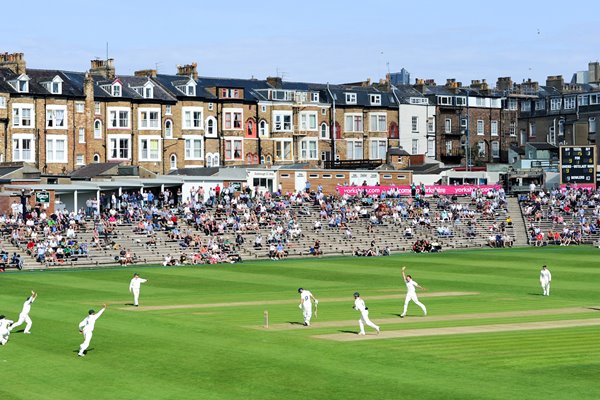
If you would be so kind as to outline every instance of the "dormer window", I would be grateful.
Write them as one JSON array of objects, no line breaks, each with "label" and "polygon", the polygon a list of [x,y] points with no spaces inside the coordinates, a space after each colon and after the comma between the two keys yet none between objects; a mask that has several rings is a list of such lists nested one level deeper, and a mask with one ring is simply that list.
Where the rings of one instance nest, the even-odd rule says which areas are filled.
[{"label": "dormer window", "polygon": [[195,96],[196,94],[196,83],[194,80],[190,78],[187,82],[181,82],[173,83],[178,90],[184,94],[188,96]]},{"label": "dormer window", "polygon": [[52,94],[62,94],[62,86],[63,80],[57,75],[50,81],[46,82],[42,82],[42,84],[45,88],[46,90]]},{"label": "dormer window", "polygon": [[370,94],[369,96],[371,105],[381,105],[381,95],[379,94]]},{"label": "dormer window", "polygon": [[356,104],[357,102],[357,94],[355,93],[345,93],[345,96],[346,104]]},{"label": "dormer window", "polygon": [[318,103],[319,101],[319,93],[317,92],[312,92],[311,95],[311,102]]},{"label": "dormer window", "polygon": [[25,74],[21,74],[16,80],[10,82],[13,87],[20,93],[27,93],[29,90],[29,82],[30,78]]},{"label": "dormer window", "polygon": [[122,87],[120,83],[114,83],[112,86],[112,93],[111,93],[113,97],[121,97],[122,93]]},{"label": "dormer window", "polygon": [[153,87],[147,87],[145,88],[144,89],[144,98],[153,98]]}]

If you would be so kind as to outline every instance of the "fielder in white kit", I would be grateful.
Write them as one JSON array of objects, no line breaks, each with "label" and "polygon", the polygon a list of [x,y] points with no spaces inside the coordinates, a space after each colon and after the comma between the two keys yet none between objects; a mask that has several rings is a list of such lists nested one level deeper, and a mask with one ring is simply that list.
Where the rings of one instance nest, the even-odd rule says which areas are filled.
[{"label": "fielder in white kit", "polygon": [[416,292],[416,287],[423,290],[427,290],[420,286],[416,281],[412,280],[411,275],[406,275],[405,272],[406,267],[404,265],[402,268],[402,274],[407,288],[407,292],[405,300],[403,313],[401,314],[401,318],[404,318],[406,316],[408,305],[411,300],[420,307],[423,311],[424,315],[427,315],[427,310],[424,304],[419,301]]},{"label": "fielder in white kit", "polygon": [[318,300],[313,296],[311,292],[302,288],[298,288],[298,292],[300,295],[300,302],[299,307],[303,312],[304,322],[304,326],[310,326],[310,321],[312,317],[312,302],[314,301],[316,307],[318,304]]},{"label": "fielder in white kit", "polygon": [[360,298],[360,294],[355,291],[354,296],[355,299],[353,308],[361,313],[361,317],[359,320],[359,324],[360,330],[359,335],[365,335],[364,325],[366,324],[376,330],[377,334],[381,333],[380,332],[380,327],[374,324],[369,318],[369,314],[368,307],[366,307],[364,300]]},{"label": "fielder in white kit", "polygon": [[14,322],[11,320],[6,319],[4,315],[0,315],[0,345],[5,345],[7,342],[9,338],[10,333],[9,326]]},{"label": "fielder in white kit", "polygon": [[31,309],[31,305],[37,297],[37,293],[31,290],[31,296],[27,298],[27,300],[23,303],[23,307],[19,317],[18,321],[12,324],[8,329],[11,331],[16,327],[22,325],[25,321],[26,325],[23,333],[30,334],[30,330],[32,325],[32,321],[29,316],[29,313]]},{"label": "fielder in white kit", "polygon": [[148,279],[144,279],[140,278],[139,274],[135,273],[133,277],[130,282],[130,286],[129,289],[131,293],[133,293],[134,298],[134,302],[133,305],[137,307],[139,305],[138,300],[139,302],[139,296],[141,283],[146,283]]},{"label": "fielder in white kit", "polygon": [[543,295],[545,296],[549,296],[550,294],[550,284],[552,277],[550,271],[551,270],[548,270],[546,265],[543,265],[541,270],[540,273],[540,283],[543,290]]},{"label": "fielder in white kit", "polygon": [[89,310],[88,315],[79,325],[79,331],[83,334],[84,338],[84,342],[80,345],[80,349],[78,355],[81,357],[85,356],[85,352],[89,345],[92,338],[96,320],[102,315],[106,308],[106,304],[104,304],[102,309],[97,313],[93,310]]}]

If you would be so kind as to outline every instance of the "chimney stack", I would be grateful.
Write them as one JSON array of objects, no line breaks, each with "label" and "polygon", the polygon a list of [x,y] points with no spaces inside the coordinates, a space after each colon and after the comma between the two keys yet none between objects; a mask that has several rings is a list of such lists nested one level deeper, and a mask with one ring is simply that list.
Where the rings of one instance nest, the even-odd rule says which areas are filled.
[{"label": "chimney stack", "polygon": [[266,79],[268,84],[275,88],[281,88],[282,86],[282,78],[280,77],[267,77]]},{"label": "chimney stack", "polygon": [[147,69],[143,70],[139,70],[134,72],[134,76],[139,77],[153,77],[153,78],[157,76],[157,70],[155,69]]},{"label": "chimney stack", "polygon": [[507,91],[512,89],[513,87],[513,83],[511,77],[498,77],[496,85],[496,89],[502,91]]},{"label": "chimney stack", "polygon": [[592,83],[596,83],[600,82],[600,62],[596,61],[597,62],[590,62],[588,65],[589,82]]},{"label": "chimney stack", "polygon": [[20,75],[26,72],[26,62],[24,57],[24,53],[10,53],[6,52],[4,53],[0,53],[0,68],[6,68],[11,70],[15,73]]},{"label": "chimney stack", "polygon": [[557,89],[557,90],[562,91],[564,86],[564,80],[562,75],[556,75],[554,76],[548,76],[546,82],[546,86],[548,86]]},{"label": "chimney stack", "polygon": [[177,65],[177,75],[192,77],[194,80],[198,80],[197,64],[196,62],[192,62],[194,63],[183,65]]},{"label": "chimney stack", "polygon": [[115,72],[114,59],[110,58],[111,59],[104,60],[96,59],[91,61],[91,67],[89,73],[94,76],[101,76],[109,80],[114,79],[116,74]]}]

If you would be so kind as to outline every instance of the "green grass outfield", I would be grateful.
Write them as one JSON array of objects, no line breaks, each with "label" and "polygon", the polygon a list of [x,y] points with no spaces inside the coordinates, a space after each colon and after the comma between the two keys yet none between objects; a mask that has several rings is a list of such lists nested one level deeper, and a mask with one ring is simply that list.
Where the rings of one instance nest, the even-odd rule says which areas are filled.
[{"label": "green grass outfield", "polygon": [[[33,322],[32,335],[24,335],[18,327],[5,347],[0,347],[0,399],[250,399],[571,399],[600,399],[600,325],[593,326],[402,338],[385,338],[396,331],[481,325],[600,319],[600,311],[585,308],[580,312],[553,312],[562,309],[600,306],[600,250],[590,247],[557,247],[536,249],[477,250],[425,255],[409,254],[383,258],[307,258],[280,262],[266,261],[208,267],[179,268],[145,267],[74,271],[18,272],[0,274],[0,312],[15,320],[31,288],[40,294],[31,311]],[[430,310],[427,318],[411,303],[408,318],[399,319],[403,303],[404,286],[400,277],[403,263],[418,283],[429,289],[427,293],[452,292],[477,292],[461,296],[420,297]],[[355,335],[359,313],[351,309],[354,291],[360,291],[375,323],[381,322],[382,337],[346,342],[323,339],[321,335]],[[110,307],[98,321],[87,357],[75,356],[82,339],[77,326],[91,307],[98,310],[105,301]],[[310,329],[290,323],[301,322],[297,287],[309,288],[320,301],[318,315]],[[150,281],[142,286],[141,308],[129,307],[128,281],[135,270]],[[553,276],[551,297],[540,296],[539,269],[546,262]],[[271,329],[261,328],[264,310],[269,310]],[[190,305],[186,308],[147,309],[143,307]],[[539,314],[516,311],[541,310]],[[460,315],[486,313],[480,317]]]}]

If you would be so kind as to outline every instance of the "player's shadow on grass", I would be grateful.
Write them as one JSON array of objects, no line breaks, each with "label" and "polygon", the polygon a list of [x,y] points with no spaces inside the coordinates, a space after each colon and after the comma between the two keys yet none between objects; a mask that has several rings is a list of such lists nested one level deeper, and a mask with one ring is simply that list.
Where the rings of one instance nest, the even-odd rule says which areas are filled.
[{"label": "player's shadow on grass", "polygon": [[340,333],[358,334],[360,332],[355,331],[345,330],[339,330]]},{"label": "player's shadow on grass", "polygon": [[543,296],[543,294],[537,293],[528,293],[529,295],[534,296]]},{"label": "player's shadow on grass", "polygon": [[304,323],[302,322],[293,321],[289,321],[287,322],[291,325],[304,325]]},{"label": "player's shadow on grass", "polygon": [[[85,354],[87,355],[88,352],[93,351],[94,351],[94,348],[89,348],[85,350],[84,353]],[[79,349],[75,350],[73,350],[73,353],[79,353]]]},{"label": "player's shadow on grass", "polygon": [[588,307],[588,309],[596,311],[600,311],[600,308],[596,307]]},{"label": "player's shadow on grass", "polygon": [[18,330],[11,333],[22,333],[26,330],[23,329]]}]

